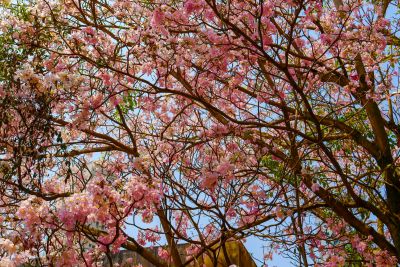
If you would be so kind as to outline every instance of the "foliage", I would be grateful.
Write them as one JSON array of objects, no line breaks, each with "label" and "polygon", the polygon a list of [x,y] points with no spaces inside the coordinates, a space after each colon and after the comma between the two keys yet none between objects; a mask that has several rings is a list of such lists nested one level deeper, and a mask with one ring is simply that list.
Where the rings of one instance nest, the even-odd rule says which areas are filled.
[{"label": "foliage", "polygon": [[[122,248],[135,251],[156,266],[188,266],[205,251],[224,251],[225,242],[257,237],[268,249],[262,262],[271,258],[276,251],[291,259],[295,266],[395,266],[400,258],[400,139],[398,7],[394,1],[235,0],[227,1],[203,0],[112,1],[100,0],[2,1],[0,12],[0,266],[16,266],[31,262],[53,266],[94,266]],[[157,258],[145,247],[158,244],[166,245]],[[180,258],[176,244],[188,243],[187,259]]]}]

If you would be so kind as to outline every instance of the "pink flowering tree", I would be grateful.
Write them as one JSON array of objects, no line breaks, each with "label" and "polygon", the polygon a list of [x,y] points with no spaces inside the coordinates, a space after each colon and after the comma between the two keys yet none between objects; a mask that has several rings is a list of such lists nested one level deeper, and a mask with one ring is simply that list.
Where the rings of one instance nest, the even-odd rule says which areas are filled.
[{"label": "pink flowering tree", "polygon": [[[322,0],[149,0],[139,1],[117,0],[26,0],[1,3],[0,15],[0,266],[15,266],[30,262],[54,266],[95,266],[106,257],[112,266],[112,254],[122,249],[135,251],[156,266],[189,266],[204,252],[215,260],[218,247],[226,254],[225,243],[231,240],[243,240],[247,237],[257,238],[267,246],[265,258],[281,253],[291,258],[296,266],[348,266],[355,264],[370,266],[395,266],[400,258],[400,129],[398,8],[396,1]],[[186,259],[179,256],[178,246],[187,243]],[[148,247],[162,244],[156,257]]]}]

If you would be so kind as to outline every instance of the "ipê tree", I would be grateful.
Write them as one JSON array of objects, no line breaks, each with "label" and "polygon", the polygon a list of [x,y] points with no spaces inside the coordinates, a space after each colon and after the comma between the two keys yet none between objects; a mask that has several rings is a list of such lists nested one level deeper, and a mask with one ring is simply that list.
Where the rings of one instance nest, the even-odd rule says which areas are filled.
[{"label": "ip\u00ea tree", "polygon": [[[400,259],[400,135],[398,78],[399,40],[398,10],[395,1],[330,1],[154,0],[140,1],[114,0],[3,1],[1,9],[0,132],[1,165],[0,180],[0,266],[15,266],[34,259],[44,266],[92,266],[122,248],[135,251],[157,266],[187,266],[208,248],[224,245],[227,240],[255,237],[270,245],[267,258],[275,251],[285,254],[298,266],[329,266],[360,265],[395,266]],[[162,236],[166,239],[165,249],[156,258],[145,246],[157,244]],[[190,243],[189,259],[181,260],[177,250],[177,243]]]}]

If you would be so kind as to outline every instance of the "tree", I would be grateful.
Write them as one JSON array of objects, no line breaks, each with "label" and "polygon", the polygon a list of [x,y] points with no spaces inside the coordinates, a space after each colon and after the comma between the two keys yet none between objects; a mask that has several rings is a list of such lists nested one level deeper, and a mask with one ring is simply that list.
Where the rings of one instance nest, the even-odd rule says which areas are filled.
[{"label": "tree", "polygon": [[[157,266],[186,266],[210,248],[223,247],[227,240],[256,237],[270,245],[267,257],[280,250],[298,266],[322,265],[327,266],[361,265],[394,266],[400,259],[400,176],[399,165],[400,141],[398,75],[398,10],[393,1],[372,2],[368,1],[259,0],[255,1],[177,0],[112,1],[100,0],[34,0],[2,4],[1,20],[0,127],[1,172],[0,177],[0,253],[2,266],[13,266],[33,259],[58,266],[92,266],[122,248],[135,251]],[[162,236],[167,242],[157,258],[145,246],[159,243]],[[190,243],[189,259],[180,259],[177,243]]]}]

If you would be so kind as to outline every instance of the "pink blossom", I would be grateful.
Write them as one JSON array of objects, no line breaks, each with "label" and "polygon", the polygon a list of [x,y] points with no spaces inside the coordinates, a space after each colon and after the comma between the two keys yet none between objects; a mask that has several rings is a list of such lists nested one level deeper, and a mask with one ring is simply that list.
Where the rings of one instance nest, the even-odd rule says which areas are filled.
[{"label": "pink blossom", "polygon": [[357,251],[361,253],[364,252],[367,247],[367,244],[364,242],[358,242],[356,246]]},{"label": "pink blossom", "polygon": [[165,18],[165,14],[162,12],[160,8],[156,8],[153,13],[152,22],[152,26],[156,27],[161,26],[164,22]]},{"label": "pink blossom", "polygon": [[160,258],[165,261],[168,261],[170,257],[170,253],[166,249],[159,247],[157,253]]},{"label": "pink blossom", "polygon": [[189,14],[190,14],[199,10],[199,9],[200,8],[199,1],[193,0],[190,0],[186,1],[184,5],[185,9],[185,11]]},{"label": "pink blossom", "polygon": [[318,191],[320,188],[319,184],[315,183],[313,183],[311,187],[311,190],[314,192],[318,192]]}]

